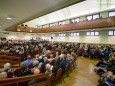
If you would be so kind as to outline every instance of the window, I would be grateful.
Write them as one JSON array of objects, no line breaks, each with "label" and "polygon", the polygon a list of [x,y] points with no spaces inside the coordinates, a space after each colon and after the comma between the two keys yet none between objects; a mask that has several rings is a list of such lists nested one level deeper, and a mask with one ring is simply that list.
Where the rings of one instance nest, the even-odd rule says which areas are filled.
[{"label": "window", "polygon": [[99,18],[100,16],[99,12],[98,14],[94,14],[86,16],[87,21],[88,20],[92,20],[93,18],[93,20]]},{"label": "window", "polygon": [[93,16],[93,20],[99,18],[100,17],[99,14],[94,14]]},{"label": "window", "polygon": [[43,25],[42,28],[46,28],[47,26],[48,25]]},{"label": "window", "polygon": [[49,24],[50,27],[55,26],[55,25],[56,24],[53,23]]},{"label": "window", "polygon": [[71,19],[72,24],[73,23],[81,21],[80,20],[80,18],[73,18],[75,19]]},{"label": "window", "polygon": [[61,33],[57,35],[60,37],[64,37],[65,35],[65,33]]},{"label": "window", "polygon": [[108,35],[111,36],[115,35],[115,31],[108,31]]},{"label": "window", "polygon": [[109,18],[111,16],[115,16],[115,11],[110,11],[109,14]]},{"label": "window", "polygon": [[99,36],[99,32],[97,31],[92,31],[90,32],[86,32],[86,35],[89,36]]},{"label": "window", "polygon": [[90,34],[90,32],[87,32],[86,35],[89,36]]},{"label": "window", "polygon": [[79,33],[77,32],[75,33],[70,33],[71,38],[72,37],[79,36]]},{"label": "window", "polygon": [[38,27],[41,28],[42,28],[42,24],[41,26]]},{"label": "window", "polygon": [[35,25],[35,28],[39,28],[39,26],[37,25]]},{"label": "window", "polygon": [[88,21],[89,20],[92,20],[92,15],[90,15],[86,17]]},{"label": "window", "polygon": [[44,37],[45,37],[49,36],[46,34],[41,35]]},{"label": "window", "polygon": [[50,34],[51,37],[54,37],[56,35],[54,34]]},{"label": "window", "polygon": [[57,23],[59,24],[57,25],[64,25],[65,23],[65,21],[61,21]]}]

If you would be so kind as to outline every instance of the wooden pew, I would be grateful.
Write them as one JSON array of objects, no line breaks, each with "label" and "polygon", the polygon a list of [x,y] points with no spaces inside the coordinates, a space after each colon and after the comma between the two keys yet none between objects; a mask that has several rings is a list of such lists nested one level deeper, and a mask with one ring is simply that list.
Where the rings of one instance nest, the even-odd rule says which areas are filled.
[{"label": "wooden pew", "polygon": [[0,82],[0,86],[8,85],[13,84],[20,82],[21,82],[29,81],[35,79],[46,78],[46,80],[45,81],[41,81],[41,82],[30,85],[31,86],[49,86],[48,81],[48,75],[46,74],[40,74],[36,75],[32,75],[19,77],[9,78],[1,79]]},{"label": "wooden pew", "polygon": [[11,63],[11,65],[18,64],[17,68],[18,67],[20,66],[20,58],[19,57],[11,56],[4,55],[0,55],[0,64],[1,62],[0,68],[3,64],[7,63]]},{"label": "wooden pew", "polygon": [[0,51],[0,55],[4,55],[13,56],[13,53],[4,51]]}]

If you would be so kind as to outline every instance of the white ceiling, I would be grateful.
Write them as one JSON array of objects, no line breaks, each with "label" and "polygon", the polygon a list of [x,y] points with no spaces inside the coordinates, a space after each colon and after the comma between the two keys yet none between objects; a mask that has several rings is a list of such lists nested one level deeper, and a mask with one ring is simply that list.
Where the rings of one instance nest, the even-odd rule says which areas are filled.
[{"label": "white ceiling", "polygon": [[54,12],[48,14],[37,18],[28,22],[24,23],[27,24],[31,27],[35,27],[37,25],[41,25],[50,23],[63,20],[68,19],[70,18],[79,16],[87,14],[101,11],[106,10],[112,9],[115,8],[115,0],[88,0],[81,2],[67,7],[60,10],[58,10]]},{"label": "white ceiling", "polygon": [[[0,30],[4,30],[11,27],[12,26],[19,25],[17,24],[23,23],[30,20],[41,16],[52,12],[68,6],[72,4],[74,4],[80,1],[83,1],[81,0],[0,0]],[[47,17],[42,18],[40,18],[41,23],[40,24],[44,23],[48,20],[47,19]],[[12,17],[12,20],[7,20],[6,18],[8,17]],[[44,18],[45,18],[46,20],[44,21]],[[49,21],[51,22],[50,19]]]}]

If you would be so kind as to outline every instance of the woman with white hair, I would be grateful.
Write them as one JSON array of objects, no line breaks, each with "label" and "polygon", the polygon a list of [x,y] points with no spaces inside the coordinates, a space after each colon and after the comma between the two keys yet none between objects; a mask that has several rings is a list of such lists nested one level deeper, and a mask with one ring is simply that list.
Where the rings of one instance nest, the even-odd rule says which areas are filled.
[{"label": "woman with white hair", "polygon": [[38,60],[34,60],[33,63],[34,68],[31,69],[32,74],[33,72],[36,68],[40,68],[41,67],[41,63],[40,65]]},{"label": "woman with white hair", "polygon": [[48,75],[52,74],[52,68],[54,67],[49,64],[46,64],[45,69],[46,69],[45,74],[49,74]]},{"label": "woman with white hair", "polygon": [[14,70],[11,68],[11,64],[10,63],[6,63],[5,65],[4,63],[4,72],[12,72],[13,74]]},{"label": "woman with white hair", "polygon": [[7,73],[5,72],[1,72],[0,75],[0,79],[8,78],[7,77]]}]

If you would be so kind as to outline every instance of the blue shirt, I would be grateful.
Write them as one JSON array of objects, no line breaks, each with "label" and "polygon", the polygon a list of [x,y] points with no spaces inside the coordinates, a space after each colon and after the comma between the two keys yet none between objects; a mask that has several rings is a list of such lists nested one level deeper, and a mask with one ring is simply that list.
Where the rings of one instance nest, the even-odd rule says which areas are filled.
[{"label": "blue shirt", "polygon": [[25,64],[27,66],[31,64],[32,64],[32,60],[28,59],[22,63]]}]

